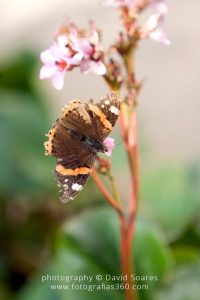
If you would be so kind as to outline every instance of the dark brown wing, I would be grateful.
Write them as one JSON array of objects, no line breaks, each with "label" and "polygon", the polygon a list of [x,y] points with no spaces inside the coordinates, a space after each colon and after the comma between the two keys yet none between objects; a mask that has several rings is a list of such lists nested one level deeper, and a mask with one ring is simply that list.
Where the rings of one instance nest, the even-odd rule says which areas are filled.
[{"label": "dark brown wing", "polygon": [[56,164],[55,174],[60,190],[60,199],[64,202],[74,199],[79,192],[81,191],[91,172],[96,155],[90,150],[83,146],[82,140],[85,135],[92,135],[93,132],[89,116],[85,108],[85,104],[77,100],[71,102],[68,106],[64,108],[61,118],[57,120],[55,124],[48,134],[49,140],[45,143],[46,155],[52,155],[58,158],[57,165]]},{"label": "dark brown wing", "polygon": [[46,155],[52,155],[58,158],[65,159],[66,162],[69,162],[71,168],[75,167],[80,166],[80,160],[85,164],[87,164],[88,156],[91,156],[91,151],[82,146],[81,140],[86,136],[95,136],[94,130],[93,130],[89,114],[85,108],[85,103],[82,103],[78,100],[74,100],[67,106],[62,110],[63,112],[61,118],[57,120],[52,129],[48,133],[48,141],[44,143],[46,151]]},{"label": "dark brown wing", "polygon": [[120,100],[118,96],[118,93],[112,91],[111,96],[107,96],[100,99],[101,100],[97,103],[88,103],[86,106],[87,111],[90,116],[92,127],[93,127],[96,134],[96,138],[101,141],[102,141],[109,135],[112,130],[119,115],[120,111]]},{"label": "dark brown wing", "polygon": [[84,186],[92,170],[92,166],[94,162],[96,156],[91,154],[90,159],[90,166],[77,168],[73,169],[68,168],[69,162],[70,161],[66,161],[60,160],[59,161],[56,166],[55,173],[54,171],[58,184],[60,196],[60,200],[63,202],[67,202],[70,200],[72,200],[80,193]]}]

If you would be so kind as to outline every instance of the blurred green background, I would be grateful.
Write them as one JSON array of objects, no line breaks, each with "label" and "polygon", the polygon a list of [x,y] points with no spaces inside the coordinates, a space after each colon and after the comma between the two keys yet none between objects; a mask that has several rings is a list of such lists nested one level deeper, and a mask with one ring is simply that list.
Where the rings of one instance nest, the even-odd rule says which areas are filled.
[{"label": "blurred green background", "polygon": [[[40,66],[38,53],[50,44],[53,31],[41,41],[46,29],[39,33],[36,26],[31,25],[34,34],[39,36],[35,47],[30,46],[30,40],[26,40],[26,35],[14,39],[12,30],[4,24],[5,33],[12,32],[9,40],[7,34],[1,55],[0,68],[0,202],[1,209],[0,234],[0,300],[34,300],[39,299],[48,300],[123,299],[123,291],[116,291],[103,290],[92,292],[82,290],[70,291],[51,290],[49,282],[41,282],[42,275],[88,275],[105,274],[120,275],[119,250],[119,226],[117,216],[104,202],[91,178],[80,195],[74,202],[64,205],[59,202],[56,184],[52,173],[55,163],[55,159],[45,157],[43,144],[45,135],[58,114],[63,103],[73,97],[97,98],[107,92],[100,78],[90,75],[84,78],[77,74],[66,75],[66,89],[60,94],[54,91],[49,82],[39,82],[38,75]],[[168,62],[161,63],[168,56],[176,61],[179,47],[186,44],[188,40],[176,40],[178,29],[174,32],[169,25],[169,36],[175,39],[174,45],[171,50],[152,45],[138,57],[138,73],[153,78],[144,87],[139,108],[140,155],[141,165],[141,199],[133,249],[135,273],[140,276],[157,276],[159,280],[151,281],[141,279],[137,284],[149,284],[149,290],[138,290],[139,300],[199,300],[200,291],[200,166],[198,130],[194,110],[200,105],[190,98],[191,107],[187,106],[184,82],[179,79],[175,83],[171,75],[178,77],[179,64],[170,68]],[[128,174],[126,159],[117,129],[113,134],[119,144],[116,148],[112,158],[116,177],[123,199],[127,198]],[[87,14],[80,1],[75,1],[77,6],[68,7],[69,12],[77,12],[77,19],[86,22],[94,9],[100,26],[101,12],[97,11],[98,5],[85,0],[90,8]],[[43,28],[56,28],[62,16],[61,8],[68,5],[62,1],[58,1],[57,9],[48,16],[48,10],[42,16]],[[140,63],[145,56],[146,64],[153,51],[161,56],[152,63],[153,74]],[[177,11],[177,4],[171,7],[172,18],[167,22],[176,25],[173,17]],[[168,85],[174,87],[174,96],[171,102],[164,101],[172,97],[168,89]],[[26,17],[24,21],[30,34],[30,21]],[[176,91],[183,86],[185,98]],[[195,83],[191,76],[191,81],[187,78],[188,86]],[[164,79],[159,78],[162,66]],[[55,1],[50,1],[50,8],[55,6]],[[103,280],[108,285],[114,282]],[[160,83],[158,88],[157,82],[151,83],[159,79]],[[54,285],[63,281],[52,281]],[[20,5],[24,1],[16,1]],[[6,53],[6,45],[10,51]],[[32,5],[37,7],[37,1]],[[38,12],[44,11],[38,7]],[[194,93],[193,100],[198,95]],[[147,112],[153,110],[152,115]],[[79,89],[75,88],[78,82]]]}]

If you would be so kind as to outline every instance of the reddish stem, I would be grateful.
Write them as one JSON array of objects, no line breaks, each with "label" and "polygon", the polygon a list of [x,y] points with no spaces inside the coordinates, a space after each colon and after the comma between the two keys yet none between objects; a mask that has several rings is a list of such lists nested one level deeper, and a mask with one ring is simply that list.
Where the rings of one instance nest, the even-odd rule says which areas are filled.
[{"label": "reddish stem", "polygon": [[[122,271],[123,275],[124,275],[125,293],[126,300],[137,300],[137,292],[132,288],[133,284],[131,280],[131,275],[133,274],[132,265],[132,249],[134,228],[137,209],[138,203],[138,186],[139,182],[138,169],[138,149],[137,130],[136,117],[135,110],[127,111],[127,107],[125,103],[122,103],[121,107],[120,120],[120,124],[121,132],[129,163],[131,174],[131,193],[128,204],[128,218],[126,218],[126,214],[122,211],[119,203],[115,201],[110,194],[109,194],[99,178],[96,172],[97,171],[93,172],[93,177],[102,193],[109,204],[118,212],[120,220],[121,239],[120,246],[120,252]],[[132,59],[133,49],[130,49],[130,52],[124,57],[124,63],[127,73],[127,78],[128,82],[132,80],[133,68],[133,61]],[[106,80],[112,91],[113,88],[112,83]],[[128,284],[128,289],[126,285],[126,284]]]},{"label": "reddish stem", "polygon": [[115,200],[107,190],[103,183],[99,177],[97,171],[94,169],[93,168],[92,175],[92,176],[94,180],[105,199],[111,207],[113,207],[121,216],[122,212],[121,207],[120,207],[118,202],[115,201]]},{"label": "reddish stem", "polygon": [[133,273],[132,268],[132,256],[131,245],[130,241],[132,241],[132,235],[130,240],[129,231],[129,229],[126,223],[126,219],[123,214],[120,219],[121,238],[120,249],[121,262],[123,277],[124,278],[125,294],[126,300],[136,300],[137,296],[134,289],[133,288],[133,283],[131,277]]},{"label": "reddish stem", "polygon": [[116,210],[119,216],[120,222],[121,235],[120,248],[120,255],[121,259],[122,273],[124,277],[125,291],[126,300],[137,300],[135,292],[132,288],[132,284],[133,285],[131,280],[132,270],[131,254],[132,254],[131,250],[132,242],[132,234],[130,234],[130,229],[125,216],[120,206],[119,202],[116,202],[115,200],[110,194],[99,177],[97,171],[94,169],[92,173],[92,176],[96,183],[99,189],[108,203],[110,205]]},{"label": "reddish stem", "polygon": [[139,193],[138,189],[139,187],[139,157],[138,144],[137,129],[136,114],[135,110],[131,112],[130,123],[128,135],[128,142],[129,148],[128,146],[129,154],[131,162],[132,177],[133,183],[133,191],[134,195],[131,196],[135,198],[133,199],[132,200],[134,205],[132,205],[132,209],[130,212],[131,214],[135,211],[137,210],[138,201]]},{"label": "reddish stem", "polygon": [[[138,196],[138,186],[139,182],[138,177],[138,146],[137,133],[136,116],[135,111],[132,111],[131,114],[128,127],[125,127],[125,122],[124,118],[128,118],[126,113],[123,109],[120,118],[120,122],[122,135],[129,162],[130,169],[131,173],[131,194],[129,199],[128,208],[128,218],[126,226],[125,221],[121,219],[121,259],[123,274],[127,274],[129,286],[131,286],[131,274],[133,273],[132,268],[132,249],[135,220],[137,210]],[[126,299],[129,300],[137,299],[137,295],[133,289],[127,289],[126,292]]]}]

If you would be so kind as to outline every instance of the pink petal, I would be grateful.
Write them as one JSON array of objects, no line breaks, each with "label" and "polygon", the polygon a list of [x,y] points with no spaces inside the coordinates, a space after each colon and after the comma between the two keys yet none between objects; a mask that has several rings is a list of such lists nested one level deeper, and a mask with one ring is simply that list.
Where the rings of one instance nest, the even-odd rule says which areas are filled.
[{"label": "pink petal", "polygon": [[84,54],[84,56],[90,56],[93,51],[93,47],[90,44],[88,40],[83,38],[79,38],[79,39],[72,35],[70,35],[71,40],[73,43],[76,50],[77,48],[77,51]]},{"label": "pink petal", "polygon": [[53,67],[49,66],[45,66],[45,65],[41,68],[40,73],[40,79],[44,79],[49,78],[53,76],[53,73],[54,75],[56,71],[56,67],[52,66]]},{"label": "pink petal", "polygon": [[51,51],[49,50],[51,49],[48,49],[46,50],[42,52],[41,51],[40,57],[41,61],[45,64],[50,64],[54,63],[55,60],[53,55]]},{"label": "pink petal", "polygon": [[63,58],[63,51],[61,47],[57,47],[59,46],[54,42],[50,47],[50,50],[54,59],[54,61],[59,60]]},{"label": "pink petal", "polygon": [[167,4],[163,1],[161,2],[159,2],[156,6],[157,11],[159,15],[164,16],[167,14],[168,10]]},{"label": "pink petal", "polygon": [[87,60],[88,61],[83,61],[80,66],[80,71],[85,74],[90,73],[88,72],[92,71],[92,65],[91,61]]},{"label": "pink petal", "polygon": [[171,44],[170,40],[168,39],[167,38],[164,31],[160,28],[158,28],[158,29],[150,33],[149,36],[150,38],[158,42],[168,46]]},{"label": "pink petal", "polygon": [[64,78],[65,72],[57,72],[56,74],[52,76],[52,83],[55,89],[56,88],[57,90],[61,90],[63,88],[64,84]]},{"label": "pink petal", "polygon": [[82,53],[78,53],[74,55],[70,60],[70,64],[75,65],[79,65],[80,64],[82,59],[83,59],[83,54]]},{"label": "pink petal", "polygon": [[85,74],[86,74],[92,71],[93,72],[99,75],[102,75],[106,73],[106,68],[105,66],[101,61],[97,62],[91,60],[87,60],[87,61],[82,62],[80,68],[81,72]]},{"label": "pink petal", "polygon": [[91,41],[94,45],[98,45],[99,43],[99,35],[97,31],[95,29],[92,33],[91,37]]},{"label": "pink petal", "polygon": [[93,62],[92,67],[92,71],[97,74],[100,75],[104,75],[106,72],[106,68],[104,64],[100,61],[98,62]]},{"label": "pink petal", "polygon": [[64,47],[68,44],[69,40],[67,36],[68,35],[60,35],[58,36],[57,37],[57,42],[59,47]]},{"label": "pink petal", "polygon": [[159,23],[159,15],[155,14],[153,15],[151,15],[148,19],[144,26],[146,30],[146,31],[150,32],[156,29]]}]

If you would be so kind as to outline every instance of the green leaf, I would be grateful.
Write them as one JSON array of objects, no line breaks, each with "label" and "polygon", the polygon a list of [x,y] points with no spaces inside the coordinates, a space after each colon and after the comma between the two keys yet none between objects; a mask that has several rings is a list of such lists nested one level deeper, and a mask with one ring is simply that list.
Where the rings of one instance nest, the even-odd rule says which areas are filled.
[{"label": "green leaf", "polygon": [[162,234],[158,228],[153,224],[141,217],[139,217],[137,221],[135,237],[134,242],[135,245],[134,250],[134,257],[136,274],[140,276],[140,281],[139,279],[138,284],[143,285],[148,284],[148,290],[140,290],[140,299],[154,299],[154,294],[156,289],[158,289],[162,281],[171,269],[173,262],[172,255],[163,238]]},{"label": "green leaf", "polygon": [[[66,223],[63,231],[58,238],[56,256],[50,267],[43,271],[43,275],[47,274],[54,275],[89,275],[93,277],[91,284],[96,285],[104,283],[109,289],[102,288],[93,292],[79,289],[73,290],[53,290],[56,294],[55,299],[64,300],[67,296],[69,300],[90,299],[98,300],[103,299],[123,299],[123,289],[117,289],[117,285],[122,284],[120,278],[111,279],[109,276],[119,276],[121,272],[119,253],[119,224],[117,216],[114,212],[109,209],[95,209],[87,212]],[[133,285],[138,284],[149,284],[149,289],[145,292],[139,291],[140,300],[148,300],[153,299],[156,289],[158,289],[161,283],[170,270],[172,259],[168,248],[163,240],[160,232],[151,224],[140,217],[137,221],[136,231],[134,243],[134,251],[135,271],[136,275],[140,277],[140,281],[135,277],[135,282],[133,279]],[[38,286],[34,287],[34,294],[29,298],[29,293],[33,287],[29,286],[26,291],[26,297],[21,297],[16,300],[32,299],[30,300],[40,299],[42,294],[43,300],[48,299],[48,295],[50,287],[50,283],[59,285],[66,284],[61,279],[49,281],[41,284],[41,276],[37,281]],[[90,283],[86,281],[78,283],[70,280],[70,284],[85,284],[89,289]],[[102,274],[102,279],[100,282],[96,279],[96,274]],[[151,280],[150,276],[158,277],[157,279]],[[45,289],[46,296],[43,294]],[[145,276],[145,280],[141,279]],[[148,280],[146,276],[149,276]]]},{"label": "green leaf", "polygon": [[180,167],[173,166],[169,166],[150,175],[143,181],[141,192],[141,196],[142,200],[141,204],[141,208],[145,215],[149,218],[153,220],[158,223],[165,232],[169,240],[177,238],[194,218],[197,214],[198,206],[199,205],[197,200],[194,196],[193,191],[190,185],[190,181],[188,179],[186,170]]},{"label": "green leaf", "polygon": [[0,83],[1,89],[16,90],[30,91],[32,87],[31,86],[30,81],[31,75],[35,66],[38,61],[38,60],[37,56],[32,53],[26,52],[20,54],[11,61],[5,65],[1,65],[0,68]]},{"label": "green leaf", "polygon": [[117,217],[115,213],[109,210],[111,209],[106,210],[102,210],[92,211],[84,214],[83,216],[79,216],[67,225],[66,223],[66,237],[72,239],[77,245],[80,248],[92,258],[100,264],[108,273],[119,274],[120,270],[120,262],[118,250],[119,242],[119,225]]},{"label": "green leaf", "polygon": [[1,193],[8,195],[14,195],[21,193],[27,195],[34,194],[35,196],[39,193],[49,190],[54,183],[52,174],[53,164],[53,160],[48,160],[44,155],[44,148],[43,144],[45,139],[44,135],[47,131],[48,123],[47,119],[38,103],[34,101],[34,97],[29,94],[19,92],[12,93],[0,92],[1,103],[0,104],[0,135],[1,137],[0,146],[1,166],[0,171]]}]

